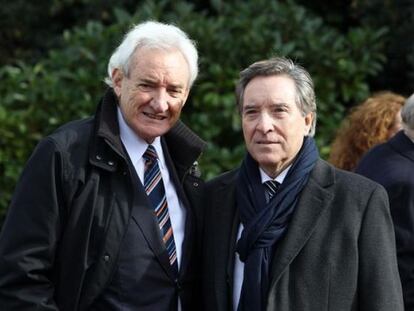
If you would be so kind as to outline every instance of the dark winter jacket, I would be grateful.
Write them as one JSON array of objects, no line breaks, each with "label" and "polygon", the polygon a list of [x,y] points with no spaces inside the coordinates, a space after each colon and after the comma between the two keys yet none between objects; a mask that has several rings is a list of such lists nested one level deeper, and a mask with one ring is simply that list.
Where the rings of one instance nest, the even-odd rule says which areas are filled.
[{"label": "dark winter jacket", "polygon": [[[93,118],[72,122],[65,125],[39,143],[24,169],[12,200],[0,237],[0,310],[87,310],[108,284],[115,265],[120,244],[130,219],[133,202],[132,173],[120,138],[117,117],[117,98],[110,88],[103,97]],[[186,256],[192,258],[176,281],[166,279],[165,286],[179,286],[183,309],[191,309],[191,299],[196,297],[194,292],[197,270],[191,264],[197,260],[197,230],[202,216],[197,203],[202,185],[195,164],[205,144],[180,121],[162,139],[163,148],[168,152],[191,208],[186,219],[193,224],[186,227]]]}]

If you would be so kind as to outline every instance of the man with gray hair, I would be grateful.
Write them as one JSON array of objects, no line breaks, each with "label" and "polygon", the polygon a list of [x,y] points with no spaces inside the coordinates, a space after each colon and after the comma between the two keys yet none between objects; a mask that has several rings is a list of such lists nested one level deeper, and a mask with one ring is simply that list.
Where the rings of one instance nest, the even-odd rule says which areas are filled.
[{"label": "man with gray hair", "polygon": [[396,239],[398,265],[402,284],[404,298],[405,310],[414,310],[414,94],[407,99],[401,111],[402,125],[403,129],[385,143],[376,146],[369,151],[361,160],[355,171],[383,185],[387,191],[389,198],[391,213],[394,224]]},{"label": "man with gray hair", "polygon": [[147,311],[162,310],[197,310],[199,263],[199,231],[202,215],[199,202],[202,183],[196,162],[206,144],[178,119],[198,72],[198,55],[194,44],[183,31],[175,26],[156,22],[145,22],[132,28],[110,58],[106,81],[109,86],[100,102],[93,118],[72,122],[63,126],[41,141],[30,158],[17,185],[0,237],[0,309],[5,310],[64,310],[68,311],[97,310]]},{"label": "man with gray hair", "polygon": [[313,136],[316,123],[316,103],[312,79],[305,69],[286,58],[278,57],[254,63],[242,72],[235,92],[247,151],[241,166],[214,179],[206,184],[205,199],[206,218],[204,240],[203,286],[206,310],[222,310],[259,311],[268,310],[287,311],[354,310],[377,311],[403,310],[401,287],[397,266],[394,233],[385,190],[379,185],[353,173],[338,170],[320,158]]}]

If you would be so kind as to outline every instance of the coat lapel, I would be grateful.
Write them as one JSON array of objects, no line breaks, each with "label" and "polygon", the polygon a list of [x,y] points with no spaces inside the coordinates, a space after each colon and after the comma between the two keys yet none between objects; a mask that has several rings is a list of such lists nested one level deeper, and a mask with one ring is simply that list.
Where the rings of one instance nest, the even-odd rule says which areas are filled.
[{"label": "coat lapel", "polygon": [[271,280],[270,291],[276,285],[280,277],[307,242],[316,226],[321,215],[331,202],[333,195],[328,187],[334,183],[333,170],[323,161],[319,160],[312,172],[308,182],[303,191],[299,200],[285,236],[277,247],[273,260],[271,268]]},{"label": "coat lapel", "polygon": [[[195,229],[194,228],[194,217],[192,209],[190,208],[190,204],[180,183],[174,164],[164,140],[162,140],[162,144],[164,153],[164,157],[167,165],[170,177],[175,187],[176,192],[179,199],[182,205],[184,206],[186,215],[185,220],[185,231],[183,243],[182,250],[179,273],[183,275],[188,267],[188,263],[193,259],[191,257],[193,253],[191,249],[194,244]],[[171,265],[168,263],[169,267]]]},{"label": "coat lapel", "polygon": [[229,177],[223,180],[220,185],[214,193],[212,206],[215,208],[211,222],[209,222],[215,226],[210,230],[214,235],[214,251],[213,258],[215,259],[214,266],[215,271],[214,275],[219,276],[226,272],[225,280],[226,278],[226,288],[221,287],[223,284],[220,280],[215,287],[215,294],[217,301],[229,301],[232,296],[232,291],[234,259],[237,230],[239,225],[238,214],[236,210],[235,199],[235,182],[237,174],[231,173]]}]

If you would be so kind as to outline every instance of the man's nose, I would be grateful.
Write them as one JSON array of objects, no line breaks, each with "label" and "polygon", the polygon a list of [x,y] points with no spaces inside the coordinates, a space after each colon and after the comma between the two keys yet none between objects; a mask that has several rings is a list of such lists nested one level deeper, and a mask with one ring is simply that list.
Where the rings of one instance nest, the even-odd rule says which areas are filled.
[{"label": "man's nose", "polygon": [[168,93],[165,89],[161,88],[159,89],[157,89],[154,93],[153,99],[151,104],[155,112],[159,113],[160,112],[164,112],[168,110]]},{"label": "man's nose", "polygon": [[257,129],[263,132],[264,133],[266,133],[272,130],[274,125],[274,121],[272,117],[266,112],[262,112],[258,120]]}]

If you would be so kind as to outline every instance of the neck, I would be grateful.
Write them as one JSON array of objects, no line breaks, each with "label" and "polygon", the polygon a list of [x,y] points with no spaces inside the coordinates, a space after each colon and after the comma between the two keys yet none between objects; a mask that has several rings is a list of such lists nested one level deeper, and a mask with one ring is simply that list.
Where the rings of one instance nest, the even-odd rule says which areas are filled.
[{"label": "neck", "polygon": [[274,179],[289,166],[289,164],[276,168],[269,168],[260,166],[260,167],[267,175],[273,179]]}]

